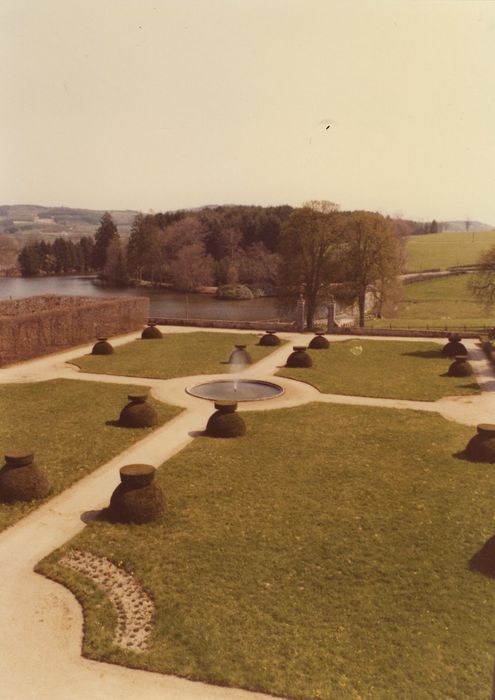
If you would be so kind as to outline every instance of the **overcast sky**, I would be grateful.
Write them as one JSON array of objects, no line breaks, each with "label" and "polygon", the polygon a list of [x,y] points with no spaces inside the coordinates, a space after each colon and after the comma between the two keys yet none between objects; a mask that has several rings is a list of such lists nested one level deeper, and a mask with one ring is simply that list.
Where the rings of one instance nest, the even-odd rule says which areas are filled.
[{"label": "overcast sky", "polygon": [[420,219],[476,219],[495,224],[495,1],[465,0],[181,0],[0,0],[0,40],[3,104],[0,113],[0,146],[4,161],[0,172],[0,204],[24,203],[95,208],[125,208],[156,211],[225,203],[300,205],[306,199],[330,199],[345,209],[368,209]]}]

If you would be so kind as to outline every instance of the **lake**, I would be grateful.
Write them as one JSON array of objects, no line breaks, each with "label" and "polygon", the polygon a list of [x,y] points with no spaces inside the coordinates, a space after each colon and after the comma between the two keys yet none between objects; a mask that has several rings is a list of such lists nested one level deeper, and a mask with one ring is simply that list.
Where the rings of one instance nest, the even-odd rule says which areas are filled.
[{"label": "lake", "polygon": [[150,300],[150,315],[173,318],[246,321],[273,320],[281,317],[276,304],[276,298],[267,298],[233,301],[219,300],[208,294],[187,294],[147,288],[115,288],[103,287],[97,283],[95,276],[60,276],[62,277],[8,278],[0,278],[0,299],[11,298],[19,298],[47,294],[86,296],[104,298],[122,296],[148,296]]}]

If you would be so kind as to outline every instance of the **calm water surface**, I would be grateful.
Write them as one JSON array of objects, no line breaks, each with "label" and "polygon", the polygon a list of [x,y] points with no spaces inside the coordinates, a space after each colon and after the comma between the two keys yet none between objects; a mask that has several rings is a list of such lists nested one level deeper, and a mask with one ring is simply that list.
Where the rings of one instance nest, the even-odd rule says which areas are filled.
[{"label": "calm water surface", "polygon": [[174,318],[249,321],[276,319],[280,317],[275,298],[265,298],[250,300],[231,301],[217,300],[212,295],[198,294],[183,294],[171,291],[137,288],[112,288],[99,286],[93,276],[66,276],[62,277],[18,278],[0,278],[0,299],[19,298],[45,294],[52,294],[99,297],[100,298],[122,296],[148,296],[150,300],[150,315]]}]

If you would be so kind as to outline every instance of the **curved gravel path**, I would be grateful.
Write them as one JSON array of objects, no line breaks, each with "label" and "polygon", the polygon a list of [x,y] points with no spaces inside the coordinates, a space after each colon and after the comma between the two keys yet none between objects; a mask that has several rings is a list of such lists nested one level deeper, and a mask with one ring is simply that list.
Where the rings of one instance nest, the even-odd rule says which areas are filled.
[{"label": "curved gravel path", "polygon": [[[269,697],[261,694],[230,688],[219,687],[88,660],[81,656],[82,616],[79,604],[67,589],[34,573],[33,568],[42,558],[77,534],[85,526],[80,516],[86,511],[96,510],[106,505],[110,494],[118,481],[118,469],[125,464],[142,462],[158,466],[189,443],[196,431],[202,431],[212,410],[210,403],[186,394],[184,388],[207,378],[202,376],[167,380],[156,380],[85,374],[65,362],[91,350],[91,345],[0,370],[0,383],[41,381],[61,377],[90,381],[142,384],[151,387],[155,398],[186,408],[184,412],[48,502],[0,535],[0,568],[2,575],[0,590],[0,616],[4,632],[0,636],[0,697],[9,700],[111,700],[121,697],[131,700],[253,700]],[[482,395],[445,398],[435,402],[410,401],[321,394],[309,385],[278,377],[276,381],[285,387],[285,395],[267,402],[243,404],[242,410],[264,410],[299,405],[313,401],[392,407],[437,412],[449,419],[468,425],[492,421],[495,413],[495,382],[492,368],[474,343],[467,342],[472,362],[482,390]],[[269,380],[286,359],[288,348],[284,346],[243,372],[243,376]],[[135,333],[112,340],[115,345],[127,342],[136,337]],[[297,334],[279,334],[294,344],[302,341]],[[197,330],[166,327],[164,333],[187,332]],[[348,336],[335,336],[334,341],[348,339]]]}]

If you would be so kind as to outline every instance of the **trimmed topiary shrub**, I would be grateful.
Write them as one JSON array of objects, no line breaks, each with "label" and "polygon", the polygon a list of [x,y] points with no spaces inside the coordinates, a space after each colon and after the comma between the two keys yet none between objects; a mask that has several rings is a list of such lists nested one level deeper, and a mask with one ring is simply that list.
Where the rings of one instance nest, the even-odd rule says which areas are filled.
[{"label": "trimmed topiary shrub", "polygon": [[154,407],[147,403],[147,394],[142,395],[128,395],[129,402],[122,410],[119,417],[119,425],[126,427],[137,428],[151,427],[157,424],[158,418]]},{"label": "trimmed topiary shrub", "polygon": [[231,354],[228,361],[229,364],[240,365],[248,365],[252,364],[252,359],[249,353],[245,349],[246,345],[239,344],[235,346],[235,350]]},{"label": "trimmed topiary shrub", "polygon": [[111,344],[107,340],[107,338],[99,337],[97,343],[93,346],[92,350],[92,354],[97,355],[108,355],[113,354],[114,350]]},{"label": "trimmed topiary shrub", "polygon": [[457,356],[455,360],[449,367],[447,374],[450,376],[459,377],[464,377],[472,375],[473,371],[472,367],[468,361],[466,356]]},{"label": "trimmed topiary shrub", "polygon": [[157,328],[155,323],[149,323],[148,325],[142,332],[141,339],[159,339],[163,338],[162,332]]},{"label": "trimmed topiary shrub", "polygon": [[290,354],[287,360],[286,365],[287,367],[298,368],[307,368],[312,366],[312,360],[310,356],[306,351],[306,346],[293,346],[293,350],[294,352]]},{"label": "trimmed topiary shrub", "polygon": [[110,519],[117,522],[142,524],[160,519],[165,513],[165,498],[162,490],[154,481],[156,469],[152,465],[140,464],[125,465],[120,470],[121,483],[116,488],[112,494],[110,501],[109,510]]},{"label": "trimmed topiary shrub", "polygon": [[13,453],[5,456],[6,463],[0,471],[0,499],[5,502],[24,501],[28,501],[45,498],[50,493],[50,485],[45,471],[34,462],[32,453]]},{"label": "trimmed topiary shrub", "polygon": [[260,337],[259,344],[261,346],[278,346],[281,342],[279,336],[275,335],[275,331],[266,331],[264,336]]},{"label": "trimmed topiary shrub", "polygon": [[216,402],[215,405],[216,410],[209,419],[207,423],[206,430],[207,435],[211,437],[217,437],[230,438],[244,435],[246,431],[246,426],[241,416],[236,412],[237,406],[237,402]]},{"label": "trimmed topiary shrub", "polygon": [[481,462],[495,463],[495,425],[491,424],[481,424],[477,426],[477,433],[467,444],[465,452],[467,457],[472,461]]},{"label": "trimmed topiary shrub", "polygon": [[468,352],[464,344],[460,342],[462,337],[458,334],[454,333],[447,336],[449,341],[442,349],[442,353],[446,356],[452,358],[456,356],[468,355]]},{"label": "trimmed topiary shrub", "polygon": [[310,342],[308,347],[311,349],[327,349],[331,346],[327,338],[325,338],[323,333],[317,333],[313,339]]}]

